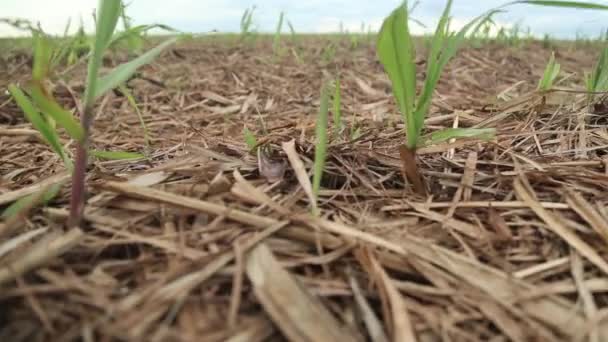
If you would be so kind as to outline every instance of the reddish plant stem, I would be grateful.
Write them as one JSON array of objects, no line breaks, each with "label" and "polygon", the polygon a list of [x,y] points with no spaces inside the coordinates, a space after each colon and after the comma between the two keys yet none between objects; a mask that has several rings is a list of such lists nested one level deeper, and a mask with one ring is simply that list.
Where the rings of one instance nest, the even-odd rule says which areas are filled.
[{"label": "reddish plant stem", "polygon": [[404,175],[407,179],[413,186],[415,192],[425,197],[427,194],[426,188],[424,184],[424,181],[418,171],[416,159],[416,149],[410,149],[405,145],[401,145],[399,149],[403,167],[403,171]]},{"label": "reddish plant stem", "polygon": [[85,106],[83,112],[81,124],[83,129],[83,140],[77,145],[75,163],[72,178],[72,185],[70,203],[70,213],[68,221],[68,228],[74,228],[80,225],[82,220],[82,216],[84,212],[84,208],[86,191],[86,186],[85,182],[86,178],[86,172],[88,160],[88,154],[89,132],[92,119],[92,110],[91,106]]}]

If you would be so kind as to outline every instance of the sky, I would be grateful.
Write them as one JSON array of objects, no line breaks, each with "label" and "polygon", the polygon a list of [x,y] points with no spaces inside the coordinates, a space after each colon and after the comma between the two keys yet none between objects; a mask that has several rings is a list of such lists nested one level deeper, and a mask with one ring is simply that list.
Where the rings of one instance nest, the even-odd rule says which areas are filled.
[{"label": "sky", "polygon": [[[238,32],[240,19],[245,9],[255,5],[254,22],[258,31],[271,32],[275,30],[280,11],[285,11],[286,17],[297,32],[319,33],[324,32],[338,32],[341,24],[346,29],[352,32],[361,31],[362,25],[378,31],[384,17],[402,1],[399,0],[178,0],[129,0],[128,13],[136,24],[163,23],[184,32],[201,33],[217,30],[221,32]],[[576,10],[517,5],[499,16],[497,21],[501,26],[510,27],[517,23],[530,28],[532,33],[540,37],[546,33],[557,38],[573,38],[579,35],[596,38],[608,25],[608,11]],[[92,13],[97,4],[97,0],[0,0],[0,18],[22,18],[39,23],[46,32],[60,35],[71,17],[73,30],[82,19],[90,33],[92,26]],[[507,0],[454,0],[452,13],[454,26],[460,25],[491,8],[504,4]],[[416,33],[422,33],[433,28],[445,4],[445,0],[422,0],[412,16],[426,25],[426,29],[412,23],[412,30]],[[18,35],[18,31],[0,22],[0,36]],[[608,0],[594,0],[598,3],[608,5]]]}]

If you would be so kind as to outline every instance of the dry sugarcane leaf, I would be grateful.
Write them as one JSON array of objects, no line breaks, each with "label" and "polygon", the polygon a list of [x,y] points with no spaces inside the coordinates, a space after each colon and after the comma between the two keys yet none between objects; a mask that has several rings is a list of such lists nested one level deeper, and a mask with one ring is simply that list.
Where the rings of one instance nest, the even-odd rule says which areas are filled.
[{"label": "dry sugarcane leaf", "polygon": [[608,223],[600,213],[596,210],[593,207],[584,197],[572,189],[565,189],[565,193],[566,201],[572,208],[575,211],[587,222],[604,241],[608,244]]},{"label": "dry sugarcane leaf", "polygon": [[260,244],[248,254],[246,265],[246,272],[253,286],[254,292],[261,305],[284,335],[291,341],[304,341],[308,342],[323,341],[356,341],[355,336],[351,335],[317,298],[310,294],[303,285],[298,283],[296,279],[283,268],[270,250],[265,244]]},{"label": "dry sugarcane leaf", "polygon": [[354,298],[360,311],[364,322],[368,331],[369,336],[372,342],[388,342],[389,340],[384,331],[380,320],[374,312],[364,295],[356,279],[351,276],[349,282],[352,290]]},{"label": "dry sugarcane leaf", "polygon": [[[460,278],[468,284],[487,293],[498,301],[511,306],[518,297],[533,290],[534,286],[526,282],[516,279],[501,271],[465,257],[449,250],[412,237],[404,238],[397,243],[392,242],[337,222],[332,222],[308,215],[294,218],[313,227],[340,235],[346,239],[351,239],[367,243],[392,252],[407,258],[418,257],[442,268],[451,274]],[[572,304],[559,298],[543,296],[535,299],[516,303],[529,315],[557,330],[561,333],[568,336],[574,336],[579,329],[585,329],[587,323],[581,315]],[[608,338],[608,325],[604,324],[598,328],[602,337]]]},{"label": "dry sugarcane leaf", "polygon": [[363,261],[369,270],[371,278],[375,281],[384,298],[383,303],[388,306],[384,311],[389,313],[391,317],[384,318],[391,323],[390,326],[392,330],[392,341],[417,341],[416,335],[414,331],[405,301],[379,262],[369,250],[360,250],[359,259]]},{"label": "dry sugarcane leaf", "polygon": [[564,225],[552,214],[541,206],[536,199],[534,194],[530,192],[521,180],[518,177],[514,182],[514,188],[517,195],[522,201],[526,202],[531,209],[546,223],[548,228],[559,236],[582,255],[595,265],[603,272],[608,274],[608,264],[597,252],[570,229]]},{"label": "dry sugarcane leaf", "polygon": [[46,263],[51,262],[55,258],[66,252],[79,243],[85,234],[79,229],[73,229],[65,233],[59,232],[49,233],[26,250],[20,258],[7,265],[0,265],[0,285],[13,280],[19,276]]},{"label": "dry sugarcane leaf", "polygon": [[294,171],[299,183],[306,194],[310,202],[314,211],[316,208],[316,201],[312,189],[312,185],[308,175],[305,167],[302,161],[295,148],[295,141],[293,139],[289,141],[282,144],[283,149],[287,155],[290,163]]}]

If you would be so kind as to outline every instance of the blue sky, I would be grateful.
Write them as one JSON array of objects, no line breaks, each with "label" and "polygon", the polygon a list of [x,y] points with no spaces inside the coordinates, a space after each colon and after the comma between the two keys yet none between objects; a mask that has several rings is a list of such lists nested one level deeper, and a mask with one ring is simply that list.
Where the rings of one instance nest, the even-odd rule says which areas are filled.
[{"label": "blue sky", "polygon": [[[385,16],[402,1],[398,0],[308,0],[301,1],[278,0],[131,0],[130,13],[136,23],[163,23],[188,32],[207,32],[215,29],[225,32],[237,32],[239,28],[239,21],[244,9],[256,5],[254,20],[259,31],[273,32],[280,12],[284,11],[287,18],[298,32],[334,32],[339,30],[340,22],[350,31],[359,31],[363,22],[377,31]],[[603,28],[608,26],[608,12],[577,10],[556,9],[518,5],[498,17],[499,24],[507,27],[517,22],[530,27],[533,32],[540,36],[546,33],[562,38],[575,37],[577,33],[589,36],[596,37]],[[69,17],[76,23],[82,18],[89,29],[92,25],[91,14],[97,4],[97,0],[1,0],[0,9],[0,17],[24,18],[40,22],[43,28],[52,33],[62,33]],[[504,4],[507,0],[454,0],[453,13],[455,27],[488,9]],[[422,0],[413,16],[432,28],[443,8],[446,0]],[[4,25],[0,25],[0,35],[14,35],[15,31]],[[608,0],[596,0],[597,3],[608,5]],[[423,28],[413,26],[415,31],[422,32]]]}]

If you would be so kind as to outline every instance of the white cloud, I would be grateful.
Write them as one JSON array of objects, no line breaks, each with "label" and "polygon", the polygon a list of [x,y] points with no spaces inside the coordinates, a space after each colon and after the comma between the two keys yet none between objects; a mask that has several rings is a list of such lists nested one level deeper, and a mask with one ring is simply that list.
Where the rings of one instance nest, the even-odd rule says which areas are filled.
[{"label": "white cloud", "polygon": [[[4,18],[20,18],[30,20],[35,26],[38,22],[44,30],[51,33],[59,34],[63,32],[70,17],[72,22],[72,31],[76,30],[82,17],[84,24],[90,29],[93,25],[92,13],[98,2],[94,0],[61,0],[51,1],[29,0],[4,0],[2,6],[2,11],[1,16]],[[0,24],[0,35],[7,35],[11,34],[22,33],[5,24]]]}]

